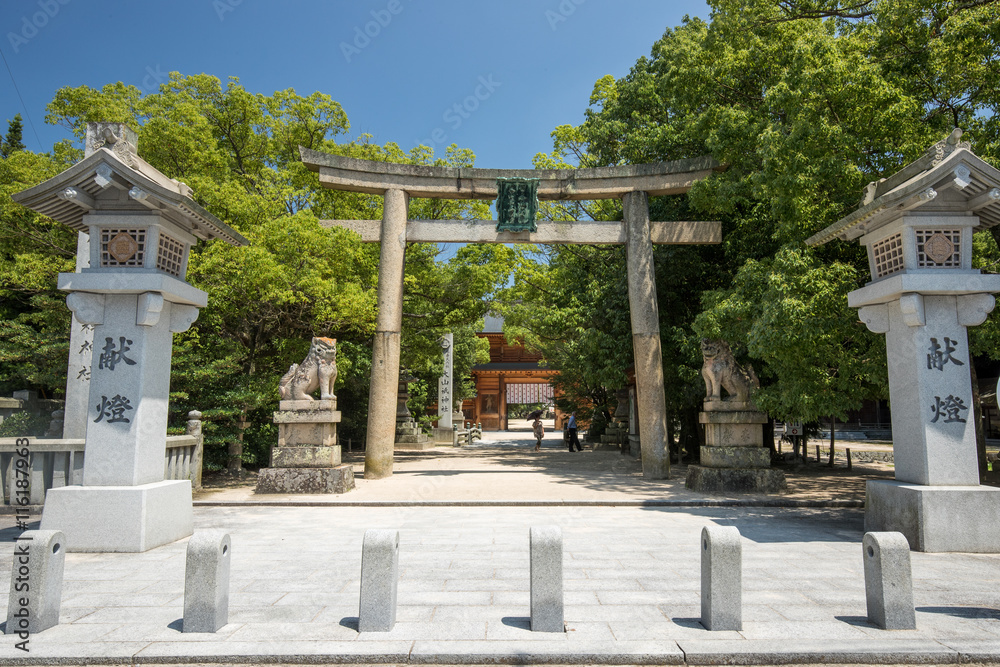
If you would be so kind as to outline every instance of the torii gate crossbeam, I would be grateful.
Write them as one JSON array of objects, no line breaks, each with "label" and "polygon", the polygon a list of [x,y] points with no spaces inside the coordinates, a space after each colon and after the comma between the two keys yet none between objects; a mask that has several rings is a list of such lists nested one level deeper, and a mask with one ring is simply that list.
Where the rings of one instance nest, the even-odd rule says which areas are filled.
[{"label": "torii gate crossbeam", "polygon": [[[378,479],[392,475],[394,446],[396,398],[399,368],[404,257],[406,242],[626,244],[629,297],[635,365],[643,475],[657,480],[669,476],[669,455],[666,449],[666,411],[652,245],[659,244],[721,243],[720,222],[650,222],[648,195],[683,194],[697,181],[725,168],[709,157],[662,163],[581,169],[541,170],[508,170],[438,167],[377,162],[327,154],[299,147],[304,166],[319,173],[320,183],[327,188],[384,195],[382,220],[321,220],[322,226],[339,226],[357,231],[365,242],[380,242],[378,308],[373,353],[365,466],[365,479]],[[496,232],[494,221],[408,221],[408,198],[496,199],[498,178],[537,178],[539,200],[579,200],[622,198],[624,222],[591,221],[543,222],[537,232]]]}]

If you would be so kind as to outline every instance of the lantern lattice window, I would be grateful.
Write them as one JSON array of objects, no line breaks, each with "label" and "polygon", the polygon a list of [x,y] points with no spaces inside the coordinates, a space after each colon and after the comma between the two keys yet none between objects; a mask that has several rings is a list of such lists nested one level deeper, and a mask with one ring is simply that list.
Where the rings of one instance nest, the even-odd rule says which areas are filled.
[{"label": "lantern lattice window", "polygon": [[904,269],[902,235],[898,233],[871,245],[875,265],[876,277],[881,278],[895,273]]},{"label": "lantern lattice window", "polygon": [[961,263],[961,229],[955,229],[941,230],[937,229],[915,229],[917,249],[917,263],[919,268],[961,268]]},{"label": "lantern lattice window", "polygon": [[146,229],[142,228],[123,229],[119,228],[102,228],[100,238],[101,247],[100,263],[101,267],[142,267],[145,261],[146,241]]},{"label": "lantern lattice window", "polygon": [[157,260],[156,267],[160,270],[179,278],[182,270],[184,251],[184,244],[162,233],[159,236]]}]

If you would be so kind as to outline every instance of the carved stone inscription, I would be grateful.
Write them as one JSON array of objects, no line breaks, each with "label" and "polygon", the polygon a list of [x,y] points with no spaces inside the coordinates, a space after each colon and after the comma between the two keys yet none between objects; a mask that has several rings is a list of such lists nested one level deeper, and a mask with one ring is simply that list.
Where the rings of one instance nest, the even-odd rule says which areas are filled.
[{"label": "carved stone inscription", "polygon": [[538,205],[537,194],[539,180],[523,178],[497,178],[498,190],[497,206],[498,220],[497,231],[521,232],[526,231],[534,232],[538,230],[535,220]]}]

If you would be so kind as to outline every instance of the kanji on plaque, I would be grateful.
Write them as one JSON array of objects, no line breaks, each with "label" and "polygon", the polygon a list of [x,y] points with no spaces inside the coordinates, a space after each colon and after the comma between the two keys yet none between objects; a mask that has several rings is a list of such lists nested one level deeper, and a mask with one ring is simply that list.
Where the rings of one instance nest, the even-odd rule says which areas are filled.
[{"label": "kanji on plaque", "polygon": [[931,406],[934,416],[930,423],[935,423],[942,417],[944,417],[943,423],[958,422],[965,423],[966,419],[962,418],[961,411],[968,410],[968,406],[964,404],[964,400],[950,395],[944,399],[935,395],[935,405]]},{"label": "kanji on plaque", "polygon": [[130,404],[129,399],[120,395],[116,395],[109,400],[106,396],[102,396],[100,404],[96,406],[98,412],[98,416],[94,421],[94,424],[106,419],[106,423],[117,423],[119,422],[130,423],[130,419],[125,416],[125,412],[135,409]]},{"label": "kanji on plaque", "polygon": [[91,372],[90,367],[86,366],[82,366],[79,371],[77,376],[77,380],[89,381]]},{"label": "kanji on plaque", "polygon": [[79,354],[83,354],[86,352],[92,352],[92,345],[91,341],[85,340],[82,344],[78,353]]},{"label": "kanji on plaque", "polygon": [[117,350],[112,337],[106,337],[106,344],[99,358],[99,369],[106,368],[111,371],[115,371],[115,366],[123,362],[128,365],[136,365],[135,361],[125,356],[125,352],[129,351],[133,341],[120,336],[118,349]]},{"label": "kanji on plaque", "polygon": [[931,343],[927,357],[927,369],[943,370],[945,365],[950,363],[961,366],[965,363],[956,359],[951,354],[956,351],[957,341],[946,337],[942,338],[944,342],[943,346],[938,343],[938,338],[930,338]]}]

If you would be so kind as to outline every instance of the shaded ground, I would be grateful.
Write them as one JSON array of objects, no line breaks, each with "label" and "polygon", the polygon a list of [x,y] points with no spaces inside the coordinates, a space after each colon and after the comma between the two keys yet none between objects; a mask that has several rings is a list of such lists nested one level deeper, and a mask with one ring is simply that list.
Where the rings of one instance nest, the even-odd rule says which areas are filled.
[{"label": "shaded ground", "polygon": [[[385,501],[411,502],[416,501],[608,501],[674,499],[695,499],[708,497],[683,488],[687,470],[685,465],[672,465],[671,479],[652,481],[642,477],[641,465],[637,459],[614,451],[594,451],[589,443],[584,452],[570,453],[563,446],[560,432],[547,432],[541,452],[534,452],[534,440],[530,433],[514,432],[484,433],[484,440],[470,447],[442,447],[420,452],[396,452],[393,477],[370,482],[363,478],[364,452],[343,452],[343,461],[354,465],[357,489],[340,496],[305,496],[257,495],[253,494],[254,476],[238,482],[225,477],[206,476],[204,491],[196,495],[195,501],[223,502],[301,500],[330,502]],[[892,477],[892,464],[876,463],[854,464],[853,470],[847,471],[844,450],[837,446],[837,464],[833,469],[815,462],[815,449],[810,454],[810,463],[784,467],[789,486],[788,498],[819,501],[834,500],[863,500],[865,480]],[[854,448],[891,449],[891,445],[872,446],[864,443],[839,443]]]}]

